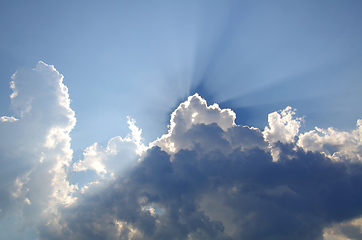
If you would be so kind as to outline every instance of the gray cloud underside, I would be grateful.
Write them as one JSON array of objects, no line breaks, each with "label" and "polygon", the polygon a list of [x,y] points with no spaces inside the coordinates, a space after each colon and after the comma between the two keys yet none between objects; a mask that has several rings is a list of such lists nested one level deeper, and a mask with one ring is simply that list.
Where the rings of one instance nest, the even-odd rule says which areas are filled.
[{"label": "gray cloud underside", "polygon": [[[229,109],[222,109],[216,104],[210,106],[197,94],[190,97],[171,114],[169,132],[146,147],[142,142],[141,132],[134,120],[129,119],[131,134],[125,138],[113,137],[105,148],[95,143],[84,151],[84,159],[74,162],[70,145],[70,132],[76,124],[75,113],[70,107],[69,91],[62,82],[63,78],[53,66],[40,62],[35,69],[21,69],[13,76],[11,86],[13,93],[11,99],[15,117],[3,115],[0,119],[1,140],[0,145],[0,181],[0,224],[6,223],[8,217],[17,216],[21,222],[19,229],[12,228],[0,236],[11,236],[12,231],[24,232],[28,228],[36,229],[40,239],[126,239],[189,240],[214,239],[279,239],[337,239],[328,237],[344,237],[339,239],[362,239],[361,229],[362,201],[362,120],[357,120],[357,129],[349,133],[332,129],[318,129],[298,135],[301,119],[292,117],[296,113],[289,107],[282,111],[269,114],[269,126],[263,130],[235,124],[236,114]],[[97,177],[80,189],[70,181],[70,176],[83,171],[93,171]],[[19,233],[15,239],[26,239]],[[6,230],[1,226],[0,233]]]},{"label": "gray cloud underside", "polygon": [[[306,152],[300,148],[295,149],[293,144],[285,144],[278,142],[275,147],[280,151],[279,161],[274,162],[270,153],[265,151],[265,143],[260,132],[247,127],[235,126],[225,132],[216,124],[194,124],[185,134],[190,136],[193,146],[191,150],[179,150],[170,162],[170,155],[156,146],[147,151],[145,158],[134,167],[127,176],[105,183],[101,191],[84,195],[73,205],[62,210],[61,222],[65,223],[60,235],[55,237],[52,230],[44,226],[46,231],[41,231],[41,236],[45,239],[201,239],[323,239],[323,229],[334,223],[343,222],[360,216],[362,212],[362,164],[356,163],[334,162],[320,153]],[[223,148],[232,148],[233,141],[242,141],[245,136],[259,139],[260,146],[256,146],[246,150],[235,148],[227,155],[218,147],[206,152],[198,141],[204,141],[203,136],[215,146],[219,145]],[[156,206],[164,211],[161,216],[141,209],[151,205]],[[121,232],[116,220],[124,223]],[[233,135],[232,142],[227,141],[225,136]]]}]

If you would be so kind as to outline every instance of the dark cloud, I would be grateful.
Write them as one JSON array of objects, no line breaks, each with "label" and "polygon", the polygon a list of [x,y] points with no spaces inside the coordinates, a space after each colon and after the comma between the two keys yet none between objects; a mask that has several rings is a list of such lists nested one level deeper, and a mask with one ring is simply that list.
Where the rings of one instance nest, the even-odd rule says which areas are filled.
[{"label": "dark cloud", "polygon": [[[61,233],[62,239],[279,239],[323,239],[323,230],[330,225],[359,217],[362,213],[362,164],[355,163],[334,162],[321,153],[306,152],[301,148],[295,148],[295,144],[276,143],[275,147],[279,148],[279,160],[275,163],[270,153],[257,144],[247,149],[235,148],[227,154],[224,148],[231,148],[232,144],[223,137],[228,134],[239,141],[244,137],[254,143],[261,135],[260,131],[238,126],[224,131],[216,124],[195,124],[185,133],[194,139],[192,149],[181,149],[172,156],[156,146],[148,150],[143,160],[136,165],[127,175],[103,184],[100,191],[91,192],[79,198],[76,204],[62,210],[62,217],[60,222],[63,226]],[[345,226],[342,230],[350,235],[356,236],[358,227]],[[164,211],[161,216],[145,209],[149,206],[156,206]],[[212,150],[206,151],[201,143],[212,146]],[[122,228],[115,223],[122,222]]]}]

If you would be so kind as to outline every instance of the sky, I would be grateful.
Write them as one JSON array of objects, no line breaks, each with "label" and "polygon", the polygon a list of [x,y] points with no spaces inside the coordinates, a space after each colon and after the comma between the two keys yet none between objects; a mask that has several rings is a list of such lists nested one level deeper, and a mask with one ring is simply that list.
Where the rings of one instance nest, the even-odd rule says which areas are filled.
[{"label": "sky", "polygon": [[0,165],[0,239],[133,239],[314,239],[335,240],[362,239],[362,77],[362,2],[356,1],[199,1],[1,1],[0,6]]}]

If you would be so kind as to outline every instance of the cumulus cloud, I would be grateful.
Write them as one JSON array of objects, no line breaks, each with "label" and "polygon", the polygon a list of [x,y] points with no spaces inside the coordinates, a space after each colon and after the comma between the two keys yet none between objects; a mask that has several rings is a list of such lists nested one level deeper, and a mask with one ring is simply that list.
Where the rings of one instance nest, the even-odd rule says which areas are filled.
[{"label": "cumulus cloud", "polygon": [[85,149],[84,154],[84,159],[77,162],[73,164],[73,170],[77,172],[91,170],[95,171],[99,175],[104,176],[108,173],[112,178],[115,174],[119,174],[122,170],[126,169],[135,162],[146,149],[146,147],[143,143],[142,135],[142,130],[137,127],[134,119],[128,118],[129,129],[131,130],[131,134],[130,134],[124,138],[117,136],[111,139],[108,143],[106,149],[96,143],[89,147]]},{"label": "cumulus cloud", "polygon": [[[328,234],[328,229],[334,229],[334,233],[339,232],[339,236],[345,236],[348,221],[359,217],[362,213],[362,185],[362,167],[360,163],[333,161],[324,154],[305,150],[296,144],[300,118],[289,118],[295,113],[289,107],[283,111],[272,113],[270,124],[263,132],[255,128],[234,125],[235,115],[216,106],[210,108],[201,97],[196,94],[183,103],[172,113],[169,132],[151,144],[149,149],[138,163],[125,175],[107,182],[99,183],[102,189],[85,191],[72,206],[63,208],[62,214],[63,230],[66,234],[61,236],[66,239],[97,239],[101,238],[124,239],[321,239]],[[210,113],[219,112],[220,116],[205,123],[194,118],[198,116],[205,118]],[[272,148],[278,149],[278,160],[273,162]],[[276,135],[276,126],[288,136]],[[160,208],[164,213],[157,214],[149,209]],[[54,231],[47,229],[48,234]],[[360,229],[356,225],[353,230]]]},{"label": "cumulus cloud", "polygon": [[[235,125],[236,114],[229,109],[220,109],[217,103],[208,106],[205,100],[201,98],[197,93],[195,95],[188,97],[187,101],[180,104],[176,110],[172,113],[168,133],[164,135],[151,144],[160,146],[164,150],[170,152],[176,152],[181,149],[191,148],[190,147],[197,142],[203,144],[208,139],[212,140],[212,138],[208,138],[207,135],[197,134],[193,136],[194,131],[190,129],[196,126],[201,126],[207,124],[212,124],[223,132],[229,128]],[[208,134],[217,134],[217,132],[213,131]],[[209,142],[207,147],[212,147]],[[220,143],[212,143],[216,145]]]},{"label": "cumulus cloud", "polygon": [[299,136],[298,146],[310,151],[319,151],[325,153],[329,157],[335,160],[352,161],[362,161],[362,119],[359,119],[356,125],[357,129],[351,132],[347,132],[341,131],[336,130],[331,127],[326,130],[316,127],[315,130],[310,131]]},{"label": "cumulus cloud", "polygon": [[1,138],[0,142],[1,166],[0,171],[1,185],[0,216],[3,218],[7,216],[16,216],[22,220],[20,230],[33,225],[38,221],[51,221],[51,215],[56,213],[58,205],[70,205],[75,199],[69,194],[77,188],[69,184],[67,180],[67,168],[72,160],[72,153],[69,134],[76,122],[75,114],[70,107],[70,102],[67,88],[63,83],[63,76],[57,72],[53,66],[39,62],[35,69],[24,68],[20,69],[13,75],[10,85],[13,91],[11,95],[11,107],[14,112],[14,116],[2,116],[0,124]]},{"label": "cumulus cloud", "polygon": [[282,111],[270,113],[268,116],[268,120],[269,126],[266,126],[263,133],[265,140],[269,142],[271,151],[274,161],[278,160],[279,150],[280,149],[274,146],[277,143],[293,143],[299,131],[303,118],[293,118],[293,115],[295,115],[295,110],[293,111],[291,107],[289,106]]},{"label": "cumulus cloud", "polygon": [[[0,126],[6,137],[1,143],[4,182],[0,191],[3,197],[1,203],[2,217],[17,214],[26,221],[30,219],[40,219],[35,225],[41,239],[228,239],[361,239],[362,195],[361,132],[361,119],[357,123],[357,129],[349,133],[331,129],[318,129],[300,135],[299,128],[303,119],[295,117],[296,113],[291,107],[269,114],[268,120],[269,124],[264,130],[235,124],[236,115],[231,109],[222,109],[216,104],[208,106],[205,100],[197,94],[191,96],[172,113],[168,132],[146,147],[143,143],[140,130],[133,119],[127,119],[131,133],[124,138],[115,136],[104,147],[96,143],[84,150],[84,158],[71,163],[72,154],[69,134],[75,123],[74,113],[69,106],[69,98],[66,87],[62,83],[62,77],[53,67],[40,62],[35,69],[20,69],[13,77],[11,98],[15,116],[1,118]],[[67,180],[70,172],[76,174],[83,171],[93,171],[100,177],[79,190]],[[18,168],[13,168],[13,163],[17,164]]]}]

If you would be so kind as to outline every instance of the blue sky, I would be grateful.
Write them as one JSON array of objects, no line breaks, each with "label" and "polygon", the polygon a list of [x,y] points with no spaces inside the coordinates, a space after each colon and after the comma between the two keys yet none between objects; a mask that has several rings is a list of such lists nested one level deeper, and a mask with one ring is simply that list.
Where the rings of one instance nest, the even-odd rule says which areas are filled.
[{"label": "blue sky", "polygon": [[[137,177],[140,170],[132,165],[135,158],[145,159],[143,168],[148,168],[154,155],[161,154],[161,159],[181,159],[182,150],[195,151],[203,166],[201,159],[214,156],[201,146],[209,144],[221,149],[226,159],[234,158],[223,144],[227,140],[231,148],[244,147],[248,141],[233,142],[240,130],[229,130],[234,124],[258,128],[260,132],[249,133],[251,145],[269,153],[270,160],[278,161],[278,155],[289,154],[299,161],[307,157],[297,151],[292,154],[289,143],[308,151],[321,152],[334,161],[348,161],[347,168],[361,159],[357,120],[362,118],[362,62],[361,1],[108,1],[104,2],[94,1],[3,1],[0,5],[0,79],[0,115],[14,118],[3,118],[1,127],[4,171],[19,166],[19,170],[13,177],[6,175],[2,178],[2,205],[2,227],[12,223],[17,216],[25,231],[32,231],[35,237],[25,238],[26,234],[16,233],[17,239],[55,238],[58,226],[45,230],[41,222],[32,225],[26,220],[37,214],[41,207],[32,193],[41,179],[71,179],[67,186],[62,186],[65,196],[79,200],[64,201],[68,204],[90,203],[88,198],[71,189],[74,184],[79,183],[79,189],[90,182],[100,181],[108,191],[118,181],[116,176],[131,172]],[[254,239],[255,233],[234,231],[235,226],[244,226],[245,222],[236,216],[232,224],[225,216],[217,217],[210,209],[229,199],[220,197],[213,200],[203,200],[197,203],[208,215],[201,218],[222,222],[227,232],[214,235],[215,239],[241,238]],[[358,228],[348,221],[360,215],[334,217],[326,216],[314,232],[330,229],[337,235],[352,236],[345,228]],[[165,199],[148,204],[141,202],[143,209],[155,208],[157,213],[163,207],[163,218],[175,209],[164,200],[170,197],[156,182],[151,186]],[[268,195],[283,192],[294,194],[306,194],[294,180],[286,177],[282,185],[264,190]],[[160,232],[148,233],[144,224],[125,225],[126,219],[119,218],[127,231],[139,231],[145,239],[169,235]],[[211,115],[201,113],[206,106],[190,100],[199,98],[196,93],[210,105],[217,102],[221,108]],[[58,169],[56,162],[44,168],[35,164],[42,155],[44,159],[56,159],[66,166]],[[171,112],[184,128],[173,132],[169,129]],[[63,222],[74,221],[68,210],[60,209],[56,214]],[[34,208],[25,209],[21,204],[12,204],[11,196],[31,202]],[[182,113],[183,118],[177,118],[185,101],[198,110]],[[191,146],[186,143],[190,136],[199,137],[199,145]],[[53,184],[40,193],[47,197],[56,188]],[[168,179],[175,185],[184,171],[175,171],[178,175]],[[11,190],[13,184],[27,188],[29,192]],[[221,109],[231,109],[237,115],[224,116]],[[246,206],[234,209],[239,215],[247,214]],[[55,176],[43,176],[45,169],[53,169]],[[225,213],[232,209],[232,203],[219,209]],[[143,182],[127,175],[136,187]],[[1,227],[2,236],[11,236],[13,230],[7,231]],[[222,131],[234,137],[220,137],[217,131]],[[195,190],[205,186],[195,179]],[[203,193],[202,200],[213,194],[211,190]],[[214,222],[203,230],[218,229]],[[192,239],[202,238],[189,229]],[[328,162],[326,171],[338,167]],[[192,194],[181,187],[178,194]],[[192,118],[194,125],[188,126],[184,121]],[[60,74],[65,77],[60,85],[51,85],[59,82]],[[218,115],[233,119],[226,123]],[[94,186],[89,194],[100,194]],[[288,169],[295,166],[283,165],[282,173]],[[270,206],[261,204],[254,212]],[[166,155],[156,152],[155,146],[159,147]],[[242,184],[243,180],[237,179],[231,184]],[[10,159],[17,159],[18,163],[12,166]],[[62,83],[68,88],[67,93],[61,89]],[[75,233],[81,230],[75,228],[67,231]],[[266,187],[255,178],[256,185]],[[9,97],[16,90],[19,96]],[[321,131],[312,132],[316,125]],[[126,158],[120,165],[117,159]],[[309,193],[320,194],[311,188]],[[12,90],[8,84],[16,82]],[[169,168],[177,169],[177,162]],[[149,219],[141,214],[138,219]],[[35,142],[28,145],[27,138]],[[200,171],[204,176],[212,173]],[[319,155],[312,158],[320,161]],[[150,172],[159,173],[150,167]],[[351,191],[351,196],[360,195]],[[151,213],[156,218],[162,215]],[[23,155],[12,155],[20,151]],[[254,223],[262,221],[256,217]],[[245,198],[245,192],[238,197]],[[180,238],[187,236],[180,232]],[[33,160],[24,159],[29,155]],[[98,202],[100,209],[105,206]],[[165,226],[171,229],[178,226]],[[89,238],[102,235],[85,236]]]}]

